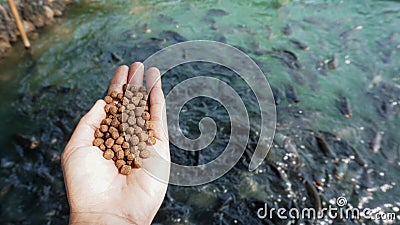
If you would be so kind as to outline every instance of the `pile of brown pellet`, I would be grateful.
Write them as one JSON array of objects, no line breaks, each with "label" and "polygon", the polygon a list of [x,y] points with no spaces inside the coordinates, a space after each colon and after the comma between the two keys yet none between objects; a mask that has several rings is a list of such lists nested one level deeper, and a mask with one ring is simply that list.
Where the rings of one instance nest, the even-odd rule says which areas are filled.
[{"label": "pile of brown pellet", "polygon": [[124,93],[118,93],[114,91],[109,95],[105,96],[104,100],[107,104],[104,108],[106,113],[106,117],[101,123],[99,128],[97,128],[94,135],[95,139],[92,145],[99,147],[103,152],[104,158],[108,160],[112,159],[120,173],[126,175],[130,174],[132,168],[140,168],[142,165],[142,160],[147,158],[151,155],[147,148],[147,144],[154,145],[156,142],[154,135],[153,125],[150,120],[149,108],[147,103],[148,97],[145,86],[140,87],[124,85],[123,89]]}]

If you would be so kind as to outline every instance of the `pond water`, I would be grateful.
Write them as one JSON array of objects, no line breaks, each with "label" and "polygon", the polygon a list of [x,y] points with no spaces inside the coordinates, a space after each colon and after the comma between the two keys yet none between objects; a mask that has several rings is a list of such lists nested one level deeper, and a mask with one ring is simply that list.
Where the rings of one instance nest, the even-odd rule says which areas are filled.
[{"label": "pond water", "polygon": [[[252,122],[251,137],[245,154],[237,165],[225,176],[211,183],[194,187],[170,186],[163,204],[154,222],[164,224],[287,224],[288,220],[283,220],[277,217],[261,219],[257,217],[257,209],[267,203],[269,207],[299,208],[312,207],[319,208],[334,205],[336,197],[345,196],[349,207],[379,209],[397,215],[397,221],[358,219],[345,220],[325,218],[316,220],[304,219],[292,220],[294,224],[352,224],[399,223],[400,184],[400,36],[400,3],[396,1],[305,1],[273,0],[268,2],[256,0],[244,1],[215,0],[203,2],[138,0],[100,1],[81,0],[72,4],[63,18],[57,19],[55,23],[30,36],[33,48],[27,53],[18,42],[0,63],[0,159],[0,223],[5,224],[66,224],[68,220],[68,207],[64,188],[59,156],[76,124],[96,100],[104,95],[113,71],[120,65],[144,60],[159,49],[184,40],[210,40],[221,41],[239,48],[250,55],[264,72],[274,91],[277,103],[277,128],[274,143],[266,160],[255,172],[248,171],[247,167],[258,138],[258,110],[251,107],[255,100],[231,72],[200,63],[180,66],[168,72],[163,78],[163,84],[166,94],[175,85],[188,78],[203,74],[222,78],[233,84],[246,103]],[[212,116],[220,127],[229,127],[229,120],[224,109],[215,102],[200,98],[189,102],[181,116],[181,128],[188,134],[199,134],[197,123],[204,116]],[[182,151],[171,145],[172,161],[182,164],[203,163],[215,158],[230,136],[219,128],[216,142],[200,156]],[[31,149],[32,141],[38,141],[39,147]],[[287,92],[291,88],[295,90],[296,96]]]}]

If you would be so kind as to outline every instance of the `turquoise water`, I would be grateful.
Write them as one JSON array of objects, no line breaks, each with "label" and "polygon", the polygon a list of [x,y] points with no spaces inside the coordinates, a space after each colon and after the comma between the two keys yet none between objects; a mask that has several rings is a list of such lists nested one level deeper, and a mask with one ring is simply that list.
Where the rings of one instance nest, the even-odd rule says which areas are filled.
[{"label": "turquoise water", "polygon": [[[83,0],[73,3],[63,18],[57,19],[55,23],[30,36],[33,48],[28,54],[18,42],[0,63],[0,114],[3,120],[0,124],[0,145],[3,162],[10,161],[22,166],[5,167],[1,168],[1,189],[13,183],[9,191],[1,197],[11,206],[2,205],[1,215],[15,223],[28,212],[28,221],[39,223],[45,221],[59,221],[49,216],[42,215],[53,211],[65,223],[68,212],[65,203],[59,161],[47,161],[61,152],[75,124],[97,98],[101,98],[105,91],[112,73],[117,66],[144,59],[153,53],[154,48],[145,48],[150,39],[158,43],[157,47],[166,47],[172,42],[155,40],[164,31],[175,31],[188,40],[215,40],[246,49],[264,72],[270,84],[280,90],[282,100],[278,106],[278,132],[293,139],[297,147],[307,179],[318,180],[320,176],[332,175],[331,169],[349,176],[343,181],[334,181],[321,192],[321,199],[326,202],[345,193],[352,196],[360,173],[365,169],[330,162],[326,164],[314,150],[309,148],[306,130],[325,131],[352,145],[369,165],[367,169],[373,181],[370,188],[378,188],[371,195],[370,207],[383,207],[392,212],[394,208],[382,206],[387,203],[399,207],[400,198],[398,185],[399,181],[400,142],[399,129],[400,79],[400,13],[400,3],[396,1],[222,1],[87,1]],[[218,193],[234,189],[233,194],[237,200],[254,199],[264,202],[273,202],[280,198],[274,180],[267,181],[273,172],[254,174],[238,166],[226,179],[240,179],[232,184],[238,186],[232,189],[224,179],[202,187],[186,188],[170,187],[170,196],[178,202],[171,206],[168,199],[165,204],[180,213],[174,214],[166,209],[161,211],[158,222],[169,224],[205,224],[200,215],[211,215],[221,200]],[[40,181],[32,182],[20,174],[29,171],[34,175],[39,168],[46,170],[43,174],[51,174],[56,180],[44,185],[55,188],[56,196],[64,197],[62,202],[49,193],[52,204],[35,211],[31,209],[34,201],[44,195]],[[15,134],[33,136],[44,143],[35,153],[25,149],[15,141]],[[352,118],[347,118],[340,112],[337,102],[339,95],[347,98],[352,110]],[[283,94],[286,84],[292,85],[300,98],[299,104],[291,103]],[[282,162],[284,148],[277,143],[270,151],[270,161]],[[370,144],[378,132],[383,132],[381,146],[377,154],[370,151]],[[288,55],[279,53],[278,48],[295,54],[301,67],[289,67]],[[328,62],[334,55],[337,62],[337,69],[324,68],[318,71],[319,62]],[[227,211],[224,222],[230,224],[235,220],[242,221]],[[340,155],[351,154],[346,150],[332,144],[333,151]],[[291,42],[293,38],[307,45],[309,50],[303,50]],[[179,79],[165,77],[163,82],[172,85]],[[248,213],[244,218],[251,218],[260,223],[255,214]],[[5,209],[18,206],[19,213],[12,213]],[[380,187],[388,183],[393,187],[384,192]],[[299,187],[295,192],[299,196],[303,189]],[[265,171],[272,167],[266,162]],[[60,122],[49,121],[60,117]],[[15,193],[26,193],[17,198]],[[72,106],[69,112],[66,106]]]}]

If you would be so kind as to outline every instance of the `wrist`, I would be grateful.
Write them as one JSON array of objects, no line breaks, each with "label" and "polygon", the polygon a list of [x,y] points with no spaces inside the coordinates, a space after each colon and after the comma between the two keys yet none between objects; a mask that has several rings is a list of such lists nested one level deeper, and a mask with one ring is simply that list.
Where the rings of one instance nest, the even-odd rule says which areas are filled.
[{"label": "wrist", "polygon": [[131,224],[137,225],[137,223],[125,217],[120,216],[108,213],[96,212],[71,212],[70,215],[69,224],[71,225],[88,224],[100,224],[104,225],[113,224],[118,224],[123,225],[128,224],[133,225]]}]

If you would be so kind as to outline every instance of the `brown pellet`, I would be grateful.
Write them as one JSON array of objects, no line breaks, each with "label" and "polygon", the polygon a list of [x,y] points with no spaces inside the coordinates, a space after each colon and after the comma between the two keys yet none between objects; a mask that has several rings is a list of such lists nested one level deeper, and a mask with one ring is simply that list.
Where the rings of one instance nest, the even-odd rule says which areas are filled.
[{"label": "brown pellet", "polygon": [[101,125],[99,129],[102,133],[103,131],[103,133],[108,131],[108,125]]},{"label": "brown pellet", "polygon": [[143,132],[142,128],[138,126],[135,126],[134,128],[134,132],[135,134],[139,134]]},{"label": "brown pellet", "polygon": [[110,95],[112,98],[116,98],[118,94],[116,91],[112,91]]},{"label": "brown pellet", "polygon": [[138,97],[133,97],[131,100],[134,106],[138,106],[141,99]]},{"label": "brown pellet", "polygon": [[110,149],[106,149],[108,150],[104,151],[103,156],[105,159],[109,160],[113,158],[114,156],[114,152]]},{"label": "brown pellet", "polygon": [[129,127],[126,131],[127,134],[134,134],[134,130],[135,131],[133,127]]},{"label": "brown pellet", "polygon": [[138,146],[132,146],[134,147],[130,148],[131,153],[137,153],[137,157],[139,153]]},{"label": "brown pellet", "polygon": [[111,106],[110,107],[110,111],[109,109],[110,114],[115,115],[117,112],[118,111],[117,106],[113,105]]},{"label": "brown pellet", "polygon": [[106,147],[108,148],[112,148],[112,147],[114,144],[114,139],[110,138],[108,138],[105,142]]},{"label": "brown pellet", "polygon": [[131,85],[130,84],[129,89],[132,93],[136,93],[138,90],[138,89],[135,85]]},{"label": "brown pellet", "polygon": [[122,144],[122,148],[127,149],[129,149],[130,146],[128,142],[123,142]]},{"label": "brown pellet", "polygon": [[142,107],[146,105],[147,103],[148,102],[144,100],[140,100],[139,105],[139,106],[143,106]]},{"label": "brown pellet", "polygon": [[144,120],[148,121],[149,119],[150,121],[150,114],[146,111],[145,111],[142,116]]},{"label": "brown pellet", "polygon": [[127,161],[128,160],[134,160],[134,154],[130,153],[126,156]]},{"label": "brown pellet", "polygon": [[123,165],[120,170],[120,173],[124,175],[129,175],[131,171],[132,167],[131,169],[131,166],[125,165]]},{"label": "brown pellet", "polygon": [[137,121],[135,117],[130,117],[127,121],[129,125],[133,125],[132,126],[136,124]]},{"label": "brown pellet", "polygon": [[143,114],[144,110],[144,108],[142,107],[136,107],[135,110],[135,116],[139,117],[140,116]]},{"label": "brown pellet", "polygon": [[147,130],[151,130],[154,129],[154,123],[151,121],[147,121],[146,124],[146,128]]},{"label": "brown pellet", "polygon": [[151,136],[153,137],[149,137],[148,139],[148,143],[151,145],[152,145],[156,144],[156,140],[155,137]]},{"label": "brown pellet", "polygon": [[138,99],[143,99],[144,94],[140,92],[139,91],[136,95],[136,97],[140,98]]},{"label": "brown pellet", "polygon": [[113,151],[116,152],[123,150],[121,149],[123,148],[119,145],[113,145],[112,148]]},{"label": "brown pellet", "polygon": [[126,163],[126,165],[131,166],[132,166],[133,160],[127,160]]},{"label": "brown pellet", "polygon": [[116,140],[119,138],[119,132],[117,131],[112,133],[111,134],[113,139]]},{"label": "brown pellet", "polygon": [[117,152],[116,151],[116,155],[117,159],[123,159],[124,157],[124,152],[125,151],[121,150]]},{"label": "brown pellet", "polygon": [[112,126],[117,128],[118,127],[120,123],[117,118],[114,118],[111,123],[111,127]]},{"label": "brown pellet", "polygon": [[115,132],[119,133],[118,132],[118,129],[113,126],[111,126],[111,128],[110,126],[108,130],[110,133],[111,134]]},{"label": "brown pellet", "polygon": [[127,163],[123,160],[117,160],[115,163],[116,167],[119,169],[124,165]]},{"label": "brown pellet", "polygon": [[119,125],[119,130],[120,132],[124,132],[127,131],[128,127],[129,129],[129,124],[125,123],[123,123]]},{"label": "brown pellet", "polygon": [[125,157],[129,155],[130,154],[131,154],[130,150],[128,149],[124,149],[124,153]]},{"label": "brown pellet", "polygon": [[120,145],[122,145],[124,141],[124,137],[122,136],[118,137],[118,138],[115,142],[115,144]]},{"label": "brown pellet", "polygon": [[122,93],[118,93],[117,95],[117,99],[120,100],[124,99],[123,98],[123,94]]},{"label": "brown pellet", "polygon": [[106,132],[108,133],[105,133],[104,138],[107,139],[111,137],[110,133]]},{"label": "brown pellet", "polygon": [[131,135],[132,134],[125,134],[125,140],[126,142],[130,141]]},{"label": "brown pellet", "polygon": [[105,151],[106,150],[106,146],[103,144],[102,144],[99,146],[100,150]]},{"label": "brown pellet", "polygon": [[154,130],[148,130],[148,135],[149,139],[150,137],[154,137]]},{"label": "brown pellet", "polygon": [[148,139],[148,135],[144,132],[140,133],[138,136],[140,141],[142,142],[146,142]]},{"label": "brown pellet", "polygon": [[112,105],[108,104],[104,106],[104,109],[106,113],[109,113],[111,106]]},{"label": "brown pellet", "polygon": [[141,168],[143,164],[143,162],[141,158],[137,157],[133,160],[135,161],[133,162],[135,167],[137,168]]},{"label": "brown pellet", "polygon": [[124,113],[122,115],[122,121],[123,123],[127,122],[127,121],[129,118],[128,114]]},{"label": "brown pellet", "polygon": [[118,108],[118,112],[120,113],[124,112],[126,107],[123,105],[122,106]]},{"label": "brown pellet", "polygon": [[135,135],[131,135],[133,136],[130,138],[130,143],[133,145],[138,145],[140,140],[139,141],[139,137]]},{"label": "brown pellet", "polygon": [[125,97],[124,97],[122,101],[122,103],[125,107],[126,106],[129,104],[129,99]]},{"label": "brown pellet", "polygon": [[122,114],[117,114],[115,118],[118,120],[119,124],[121,123],[122,119]]},{"label": "brown pellet", "polygon": [[133,104],[128,104],[126,107],[127,110],[134,110],[135,109],[135,105]]},{"label": "brown pellet", "polygon": [[147,146],[145,142],[140,142],[137,144],[139,151],[141,151],[145,150]]},{"label": "brown pellet", "polygon": [[125,97],[129,99],[131,99],[132,98],[134,94],[129,90],[128,89],[125,93]]},{"label": "brown pellet", "polygon": [[141,117],[137,117],[136,122],[138,126],[143,127],[144,127],[145,123],[145,120]]},{"label": "brown pellet", "polygon": [[105,96],[104,99],[104,101],[108,104],[112,103],[113,101],[112,97],[110,96]]},{"label": "brown pellet", "polygon": [[103,125],[110,125],[112,120],[113,119],[107,118],[105,119],[103,119],[101,123]]},{"label": "brown pellet", "polygon": [[98,147],[105,142],[104,141],[102,138],[97,138],[93,141],[93,145]]},{"label": "brown pellet", "polygon": [[95,138],[100,138],[104,136],[104,133],[99,130],[101,129],[97,128],[95,131],[95,135],[94,133]]},{"label": "brown pellet", "polygon": [[145,159],[150,157],[150,152],[149,151],[145,149],[146,150],[141,151],[139,157],[140,155],[140,157]]}]

